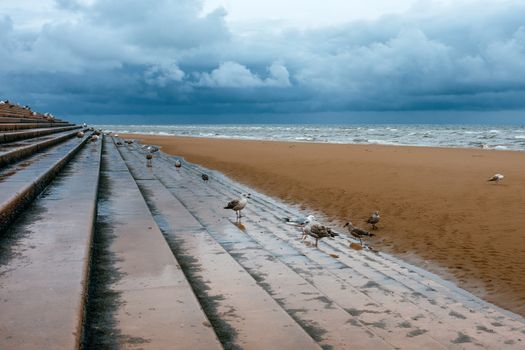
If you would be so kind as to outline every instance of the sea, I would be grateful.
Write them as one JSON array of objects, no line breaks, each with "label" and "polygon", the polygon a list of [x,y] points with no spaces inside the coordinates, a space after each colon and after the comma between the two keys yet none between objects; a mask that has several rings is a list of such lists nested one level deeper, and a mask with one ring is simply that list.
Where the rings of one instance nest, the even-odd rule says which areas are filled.
[{"label": "sea", "polygon": [[289,125],[232,125],[228,124],[214,125],[207,125],[197,124],[195,125],[99,125],[102,129],[119,133],[136,133],[158,135],[171,135],[193,137],[252,140],[264,140],[348,144],[368,144],[443,147],[466,148],[482,148],[487,149],[525,151],[525,125],[433,125],[419,124],[379,125],[375,124],[367,125],[360,124],[328,125],[299,124]]}]

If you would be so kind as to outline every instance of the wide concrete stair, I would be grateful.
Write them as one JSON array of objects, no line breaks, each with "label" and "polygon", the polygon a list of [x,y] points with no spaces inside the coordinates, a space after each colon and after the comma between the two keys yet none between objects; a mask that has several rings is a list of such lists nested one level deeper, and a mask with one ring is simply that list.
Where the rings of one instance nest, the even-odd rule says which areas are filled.
[{"label": "wide concrete stair", "polygon": [[96,213],[96,202],[101,149],[101,142],[89,144],[79,150],[74,159],[69,162],[35,201],[30,204],[21,214],[17,221],[2,232],[0,239],[2,246],[0,257],[0,298],[2,302],[2,309],[0,313],[0,349],[70,349],[77,348],[82,335],[87,279],[89,268],[91,242]]},{"label": "wide concrete stair", "polygon": [[[140,145],[107,136],[94,141],[88,128],[82,138],[75,137],[77,128],[0,144],[0,349],[322,349],[522,349],[525,326],[523,318],[486,303],[436,276],[384,254],[348,249],[350,241],[346,236],[321,241],[318,249],[302,241],[298,229],[284,222],[283,217],[294,217],[304,213],[234,182],[219,174],[186,162],[178,169],[174,167],[174,159],[161,152],[156,152],[150,168],[146,166],[146,152]],[[253,193],[241,223],[235,221],[233,212],[222,209],[226,202],[244,192]],[[201,172],[210,174],[210,182],[202,182]],[[17,127],[3,131],[46,129]]]}]

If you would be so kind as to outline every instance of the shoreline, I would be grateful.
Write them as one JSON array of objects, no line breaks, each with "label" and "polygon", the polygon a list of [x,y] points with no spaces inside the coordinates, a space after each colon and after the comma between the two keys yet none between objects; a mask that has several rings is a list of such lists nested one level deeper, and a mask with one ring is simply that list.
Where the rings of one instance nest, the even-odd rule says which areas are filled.
[{"label": "shoreline", "polygon": [[[525,221],[521,213],[525,203],[525,153],[512,151],[488,152],[480,149],[377,145],[243,140],[186,136],[132,135],[119,134],[124,137],[142,139],[146,143],[160,145],[165,153],[184,157],[189,161],[218,171],[261,192],[306,210],[311,209],[318,211],[340,223],[350,219],[358,226],[367,228],[363,221],[374,210],[381,209],[382,218],[376,238],[369,243],[375,247],[420,266],[426,261],[424,268],[456,283],[479,297],[521,315],[525,315],[525,249],[521,243]],[[485,182],[494,172],[503,172],[507,177],[502,184],[497,185]]]},{"label": "shoreline", "polygon": [[203,136],[181,135],[169,134],[151,133],[129,132],[124,133],[122,132],[115,132],[123,137],[133,138],[131,136],[154,137],[165,137],[188,138],[220,140],[245,141],[252,141],[294,143],[300,143],[324,145],[345,145],[368,146],[403,147],[429,148],[434,149],[461,149],[486,151],[509,152],[525,152],[525,149],[519,149],[485,148],[478,147],[444,146],[427,145],[405,144],[381,143],[361,143],[339,142],[329,142],[300,140],[290,140],[282,139],[284,140],[249,138],[223,137]]}]

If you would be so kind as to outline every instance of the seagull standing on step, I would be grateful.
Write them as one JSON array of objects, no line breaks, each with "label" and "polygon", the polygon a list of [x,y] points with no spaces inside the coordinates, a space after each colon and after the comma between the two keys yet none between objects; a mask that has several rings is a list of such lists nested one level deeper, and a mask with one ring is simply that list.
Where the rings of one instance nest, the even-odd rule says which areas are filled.
[{"label": "seagull standing on step", "polygon": [[147,149],[150,153],[154,153],[159,151],[159,147],[155,146],[148,146]]},{"label": "seagull standing on step", "polygon": [[[313,215],[309,215],[305,218],[302,218],[302,221],[303,222],[298,222],[298,226],[302,227],[301,228],[302,234],[302,240],[304,240],[307,238],[308,234],[305,228],[306,228],[307,225],[311,223],[317,222],[315,216]],[[301,220],[301,219],[299,219],[297,220]]]},{"label": "seagull standing on step", "polygon": [[249,194],[243,194],[240,198],[232,200],[223,208],[226,209],[231,209],[235,211],[236,215],[237,221],[240,221],[241,216],[242,217],[241,213],[242,209],[244,209],[248,201],[248,199],[252,196]]},{"label": "seagull standing on step", "polygon": [[290,225],[298,226],[302,227],[308,223],[310,221],[316,220],[314,219],[316,218],[312,215],[308,215],[307,217],[302,216],[294,218],[286,217],[285,216],[282,220],[286,223]]},{"label": "seagull standing on step", "polygon": [[487,181],[491,182],[495,182],[498,183],[503,180],[504,176],[504,175],[497,173],[487,180]]},{"label": "seagull standing on step", "polygon": [[357,239],[359,239],[361,245],[363,244],[362,241],[362,237],[366,236],[367,237],[371,237],[375,236],[374,234],[359,228],[355,227],[351,222],[347,222],[343,227],[347,228],[348,231],[351,236]]},{"label": "seagull standing on step", "polygon": [[318,247],[318,241],[325,237],[334,237],[339,235],[330,229],[330,228],[323,225],[318,222],[314,218],[311,222],[310,219],[303,229],[303,241],[308,235],[315,238],[315,247]]},{"label": "seagull standing on step", "polygon": [[380,216],[379,211],[375,211],[365,222],[372,225],[372,229],[377,229],[376,225],[380,220]]},{"label": "seagull standing on step", "polygon": [[182,165],[180,160],[178,159],[176,159],[175,162],[175,167],[177,168],[181,168]]}]

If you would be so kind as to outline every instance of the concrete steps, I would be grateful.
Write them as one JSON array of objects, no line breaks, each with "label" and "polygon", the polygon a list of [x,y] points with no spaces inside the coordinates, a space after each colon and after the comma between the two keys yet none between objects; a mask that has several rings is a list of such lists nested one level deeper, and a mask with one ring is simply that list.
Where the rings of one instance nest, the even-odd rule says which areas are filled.
[{"label": "concrete steps", "polygon": [[68,126],[72,126],[75,124],[71,124],[66,122],[56,122],[52,123],[47,122],[43,123],[0,123],[0,131],[10,131],[30,129],[41,128],[63,127]]},{"label": "concrete steps", "polygon": [[[181,169],[174,168],[174,159],[160,152],[155,154],[152,168],[146,167],[145,152],[136,144],[117,146],[109,137],[103,142],[88,142],[88,133],[81,139],[73,138],[77,129],[70,130],[0,145],[0,349],[72,348],[215,349],[281,349],[520,349],[524,347],[525,322],[523,318],[489,304],[439,277],[385,254],[347,248],[351,240],[346,235],[321,241],[318,249],[300,240],[300,231],[281,218],[300,216],[300,211],[234,182],[220,174],[186,162]],[[222,209],[226,202],[244,192],[251,192],[252,196],[241,223],[235,222],[233,212]],[[13,127],[6,123],[4,130],[60,130],[60,127]],[[205,184],[200,177],[202,171],[211,175]]]},{"label": "concrete steps", "polygon": [[0,167],[4,166],[7,164],[12,163],[36,153],[54,145],[58,144],[70,138],[75,137],[78,131],[74,130],[70,131],[61,132],[32,139],[9,143],[4,144],[0,144]]},{"label": "concrete steps", "polygon": [[[303,349],[320,349],[317,344],[279,305],[267,292],[262,289],[247,271],[242,268],[210,235],[207,231],[162,184],[145,170],[145,161],[135,158],[131,159],[125,148],[120,147],[124,157],[152,210],[175,254],[183,266],[185,272],[205,309],[225,348],[260,349],[276,348]],[[389,347],[378,341],[378,349]],[[340,337],[347,337],[342,333]]]},{"label": "concrete steps", "polygon": [[[406,320],[398,316],[390,322],[391,329],[386,331],[373,325],[386,323],[384,316],[381,320],[377,319],[383,313],[374,310],[370,312],[377,321],[369,319],[358,320],[354,312],[373,302],[370,298],[348,298],[348,289],[341,280],[324,288],[327,279],[321,287],[311,282],[311,273],[305,273],[304,267],[294,268],[288,265],[289,260],[304,261],[304,254],[277,240],[272,241],[267,228],[251,227],[247,225],[237,226],[232,222],[224,219],[225,211],[221,208],[226,201],[214,203],[216,195],[191,192],[191,188],[209,188],[197,176],[187,179],[182,179],[184,171],[176,171],[172,168],[165,169],[160,161],[152,168],[156,175],[175,196],[180,199],[192,214],[199,219],[209,232],[223,247],[230,254],[283,306],[301,324],[313,334],[322,346],[332,346],[336,348],[380,348],[386,345],[406,349],[444,349],[445,347],[427,335],[422,335],[424,332],[407,324]],[[131,155],[127,159],[132,171],[134,163],[139,172],[143,167],[142,155],[133,160],[129,159]],[[311,271],[322,270],[320,266],[310,266]],[[413,334],[412,339],[407,343],[407,334]],[[383,345],[378,342],[378,338],[385,340]],[[195,184],[190,183],[195,179],[199,181]],[[404,323],[404,327],[397,326]]]},{"label": "concrete steps", "polygon": [[10,116],[2,115],[0,112],[0,124],[9,123],[9,124],[16,123],[49,123],[50,121],[46,119],[42,118],[34,118],[15,116]]},{"label": "concrete steps", "polygon": [[95,217],[101,147],[100,142],[86,145],[43,192],[0,237],[0,298],[1,302],[0,323],[0,349],[69,349],[78,348],[82,329],[83,311],[88,271],[92,230]]},{"label": "concrete steps", "polygon": [[[396,322],[404,327],[414,327],[415,334],[421,331],[447,348],[475,348],[481,345],[485,348],[519,348],[522,344],[523,319],[484,302],[433,275],[409,266],[383,254],[375,254],[371,252],[348,250],[348,239],[323,240],[319,250],[314,250],[297,240],[298,231],[281,221],[281,217],[300,214],[287,208],[264,196],[256,195],[246,210],[248,215],[243,221],[246,233],[273,254],[295,271],[306,270],[303,276],[314,284],[335,302],[345,305],[343,298],[337,296],[336,289],[324,286],[342,283],[365,304],[368,299],[370,306],[358,308],[347,307],[350,313],[359,314],[362,322],[378,326],[376,332],[380,335],[382,329],[389,333]],[[154,171],[165,170],[179,185],[173,187],[188,194],[180,198],[186,206],[202,206],[205,200],[208,207],[221,208],[226,200],[248,190],[212,172],[212,179],[207,186],[203,186],[200,176],[201,168],[185,163],[179,173],[159,159],[154,165]],[[202,218],[224,217],[219,208],[215,213],[201,213]],[[335,261],[328,254],[336,254],[340,257]],[[161,160],[169,160],[161,154]],[[398,323],[399,318],[407,320]],[[139,152],[137,148],[133,147],[134,152]]]},{"label": "concrete steps", "polygon": [[[523,323],[517,322],[512,318],[505,317],[505,313],[489,312],[487,308],[474,307],[470,305],[466,306],[460,301],[454,298],[454,293],[447,294],[444,287],[440,293],[436,293],[434,289],[416,284],[422,280],[418,277],[410,279],[402,274],[395,274],[389,268],[385,271],[382,267],[374,266],[374,259],[381,259],[376,255],[369,252],[363,252],[349,251],[346,244],[337,250],[330,250],[331,245],[339,240],[324,241],[322,247],[326,254],[336,254],[341,255],[339,261],[354,270],[350,276],[356,281],[356,276],[361,276],[361,280],[357,280],[357,286],[361,285],[366,286],[371,282],[380,284],[381,288],[391,292],[384,295],[379,291],[375,291],[381,302],[392,309],[403,313],[411,317],[420,319],[419,326],[423,329],[433,328],[433,332],[437,333],[440,326],[442,331],[448,331],[450,342],[456,342],[462,339],[469,339],[463,336],[467,335],[472,343],[481,343],[485,346],[497,348],[509,341],[519,343],[520,333],[523,328]],[[256,211],[252,214],[262,221],[262,226],[267,226],[269,222],[261,220],[264,215],[255,206],[249,206]],[[440,295],[445,299],[449,303],[441,302]],[[288,231],[290,235],[296,235],[296,231]],[[341,270],[337,268],[334,272],[341,274]],[[424,318],[417,317],[425,314]],[[282,240],[287,238],[283,235]],[[433,324],[438,322],[439,326]],[[391,303],[387,303],[390,298]]]},{"label": "concrete steps", "polygon": [[[99,301],[90,300],[88,307],[88,322],[84,346],[90,348],[127,348],[158,349],[178,348],[185,349],[220,349],[221,345],[211,327],[181,269],[152,217],[138,188],[112,142],[105,142],[101,176],[101,188],[98,217],[97,222],[105,228],[96,233],[95,240],[99,239],[107,241],[106,247],[103,253],[111,258],[105,274],[113,274],[107,284],[107,290],[91,296]],[[93,276],[91,283],[96,284],[101,283],[101,276]],[[112,298],[109,304],[103,304],[102,298]],[[97,318],[89,315],[94,312],[103,314]],[[105,307],[103,311],[97,309],[101,302]]]},{"label": "concrete steps", "polygon": [[28,129],[20,131],[15,131],[0,133],[0,144],[5,143],[13,142],[21,140],[34,138],[38,137],[52,134],[81,128],[81,126],[71,125],[73,126],[64,126],[58,127],[42,128]]},{"label": "concrete steps", "polygon": [[53,147],[42,153],[37,153],[21,162],[16,163],[5,167],[0,170],[0,233],[7,228],[7,226],[25,206],[31,202],[52,180],[69,160],[81,149],[83,145],[88,139],[90,135],[86,135],[81,139],[71,139]]}]

